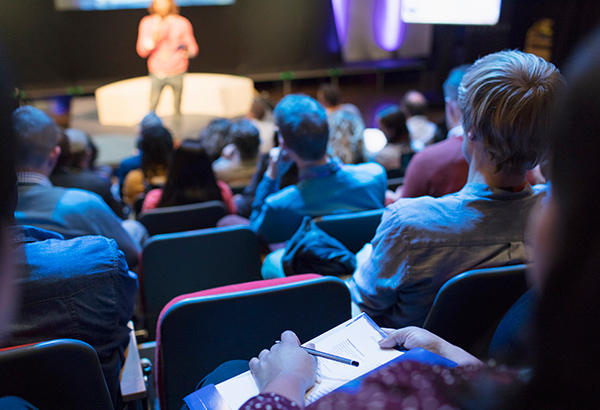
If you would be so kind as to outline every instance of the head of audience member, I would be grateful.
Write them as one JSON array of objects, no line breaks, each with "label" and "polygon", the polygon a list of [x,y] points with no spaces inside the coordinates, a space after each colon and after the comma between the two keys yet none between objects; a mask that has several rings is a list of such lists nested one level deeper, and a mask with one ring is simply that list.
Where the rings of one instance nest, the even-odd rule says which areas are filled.
[{"label": "head of audience member", "polygon": [[151,177],[155,175],[159,175],[167,170],[170,162],[173,150],[173,141],[171,133],[164,126],[154,126],[144,129],[142,132],[141,151],[142,149],[142,169],[146,177]]},{"label": "head of audience member", "polygon": [[458,90],[463,77],[470,66],[470,64],[465,64],[454,68],[450,71],[448,76],[443,85],[443,89],[445,102],[445,109],[446,125],[449,130],[461,124],[462,120],[462,114],[458,102]]},{"label": "head of audience member", "polygon": [[405,115],[408,118],[415,116],[422,116],[426,115],[428,108],[428,101],[424,95],[420,92],[415,90],[408,90],[404,95],[401,101],[400,109]]},{"label": "head of audience member", "polygon": [[251,160],[257,158],[259,152],[260,140],[259,131],[248,119],[242,119],[232,124],[229,130],[228,140],[229,138],[235,146],[241,160]]},{"label": "head of audience member", "polygon": [[274,110],[275,121],[281,139],[280,144],[281,148],[287,151],[295,162],[300,166],[300,162],[311,162],[323,160],[326,155],[329,131],[327,115],[324,107],[314,99],[303,95],[288,95],[281,100]]},{"label": "head of audience member", "polygon": [[69,139],[64,129],[59,127],[59,135],[58,144],[57,144],[60,148],[60,154],[57,160],[53,173],[60,170],[64,170],[70,167],[72,163],[72,160],[69,143]]},{"label": "head of audience member", "polygon": [[13,128],[17,142],[16,167],[17,171],[26,171],[39,173],[46,176],[50,175],[56,164],[61,151],[58,145],[60,133],[59,129],[54,120],[42,111],[36,108],[29,106],[23,106],[14,111],[12,118]]},{"label": "head of audience member", "polygon": [[150,14],[156,14],[162,17],[165,17],[169,15],[174,15],[179,14],[179,8],[174,0],[153,0],[151,4],[148,9]]},{"label": "head of audience member", "polygon": [[392,144],[402,143],[406,143],[410,142],[408,129],[406,125],[406,117],[403,112],[396,107],[391,107],[386,109],[379,114],[378,123],[379,127],[384,134],[388,142]]},{"label": "head of audience member", "polygon": [[82,130],[73,128],[69,128],[64,130],[69,142],[69,150],[71,158],[71,166],[74,167],[84,169],[88,169],[90,166],[92,158],[91,138],[87,133]]},{"label": "head of audience member", "polygon": [[341,102],[341,93],[340,88],[336,86],[328,83],[322,83],[319,87],[317,94],[317,99],[324,107],[328,108],[337,107]]},{"label": "head of audience member", "polygon": [[174,153],[163,190],[162,196],[158,206],[161,207],[181,205],[204,202],[212,200],[222,200],[221,193],[211,166],[211,161],[207,154],[200,144],[198,140],[184,140]]},{"label": "head of audience member", "polygon": [[262,121],[266,119],[268,113],[272,112],[272,109],[264,98],[260,97],[254,97],[250,110],[246,117],[249,119],[254,119],[260,121]]},{"label": "head of audience member", "polygon": [[564,79],[555,66],[536,56],[518,51],[502,51],[484,57],[476,61],[465,74],[459,88],[459,103],[463,116],[463,124],[465,135],[463,142],[463,151],[469,164],[475,150],[480,150],[495,167],[495,173],[503,172],[507,174],[520,175],[535,167],[544,157],[549,143],[548,134],[552,113],[561,91],[564,87]]},{"label": "head of audience member", "polygon": [[534,245],[533,252],[532,280],[542,288],[536,323],[538,358],[533,377],[528,389],[529,408],[582,408],[599,402],[594,388],[600,381],[598,366],[600,358],[597,342],[600,338],[600,327],[596,325],[600,319],[600,276],[598,270],[600,263],[600,217],[596,205],[600,200],[600,163],[597,158],[600,147],[600,56],[597,51],[600,46],[600,29],[579,48],[565,69],[568,87],[553,120],[548,136],[552,142],[550,164],[552,191],[549,203],[534,215],[532,241]]},{"label": "head of audience member", "polygon": [[212,161],[216,160],[221,154],[223,148],[231,142],[228,136],[229,134],[229,129],[232,123],[231,120],[224,118],[218,118],[210,121],[208,125],[203,129],[201,130],[198,138],[202,146],[210,157]]}]

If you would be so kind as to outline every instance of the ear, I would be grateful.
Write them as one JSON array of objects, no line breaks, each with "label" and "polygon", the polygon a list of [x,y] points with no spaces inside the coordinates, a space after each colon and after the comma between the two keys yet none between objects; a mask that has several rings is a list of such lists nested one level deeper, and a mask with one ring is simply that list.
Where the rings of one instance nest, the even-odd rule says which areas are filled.
[{"label": "ear", "polygon": [[49,155],[49,158],[48,163],[51,170],[55,167],[56,164],[61,153],[61,148],[57,144],[52,150]]},{"label": "ear", "polygon": [[475,136],[473,128],[471,127],[466,133],[465,135],[467,139],[471,142],[473,142],[475,138]]}]

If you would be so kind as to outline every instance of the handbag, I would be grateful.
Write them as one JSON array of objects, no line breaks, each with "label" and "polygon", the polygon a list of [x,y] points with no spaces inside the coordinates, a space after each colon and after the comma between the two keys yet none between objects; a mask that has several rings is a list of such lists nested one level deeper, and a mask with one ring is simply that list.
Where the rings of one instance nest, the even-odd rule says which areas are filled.
[{"label": "handbag", "polygon": [[356,256],[346,248],[343,244],[320,229],[312,220],[310,216],[305,216],[300,227],[286,245],[282,259],[283,270],[287,276],[295,275],[305,273],[317,273],[322,275],[335,276],[351,275],[356,269]]}]

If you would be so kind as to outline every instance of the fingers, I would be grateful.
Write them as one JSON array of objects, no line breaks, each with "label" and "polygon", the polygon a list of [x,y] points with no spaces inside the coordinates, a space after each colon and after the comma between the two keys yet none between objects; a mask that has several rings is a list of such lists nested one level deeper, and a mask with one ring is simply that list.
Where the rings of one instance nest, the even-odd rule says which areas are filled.
[{"label": "fingers", "polygon": [[294,332],[290,330],[286,330],[286,331],[282,333],[281,338],[282,343],[293,343],[300,346],[300,342],[297,336]]},{"label": "fingers", "polygon": [[378,342],[381,347],[392,348],[398,345],[403,346],[409,333],[411,332],[411,327],[407,327],[399,329],[393,330],[383,339]]},{"label": "fingers", "polygon": [[258,360],[262,360],[269,352],[269,350],[268,349],[264,349],[259,353],[258,358]]},{"label": "fingers", "polygon": [[249,362],[249,366],[251,371],[253,371],[253,370],[257,364],[258,364],[259,360],[257,357],[253,357]]}]

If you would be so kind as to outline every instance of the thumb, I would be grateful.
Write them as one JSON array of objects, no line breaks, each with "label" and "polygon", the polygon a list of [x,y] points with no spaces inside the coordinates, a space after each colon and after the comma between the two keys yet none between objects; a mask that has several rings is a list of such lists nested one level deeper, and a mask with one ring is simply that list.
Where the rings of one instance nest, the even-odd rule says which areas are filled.
[{"label": "thumb", "polygon": [[403,345],[406,339],[407,331],[407,327],[402,329],[398,329],[391,332],[384,338],[378,342],[380,347],[389,348],[393,348],[398,345]]}]

